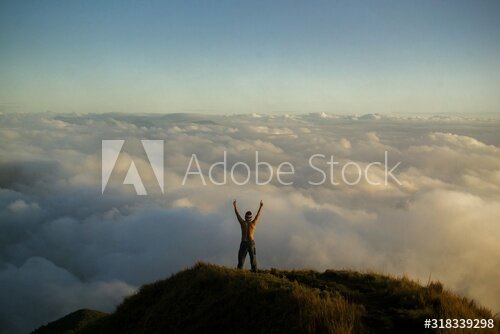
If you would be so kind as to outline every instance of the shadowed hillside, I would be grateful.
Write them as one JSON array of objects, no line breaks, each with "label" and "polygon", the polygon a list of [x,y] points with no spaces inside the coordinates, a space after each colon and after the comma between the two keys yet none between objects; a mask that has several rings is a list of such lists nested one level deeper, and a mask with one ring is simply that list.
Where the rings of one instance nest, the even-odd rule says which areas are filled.
[{"label": "shadowed hillside", "polygon": [[42,326],[33,333],[42,334],[71,334],[76,333],[84,327],[90,323],[107,315],[107,313],[102,312],[98,311],[85,309],[81,309],[71,313],[51,323],[46,326]]},{"label": "shadowed hillside", "polygon": [[[267,270],[254,273],[201,263],[197,263],[194,267],[180,272],[167,279],[143,286],[136,294],[125,299],[112,315],[89,317],[84,326],[81,322],[62,321],[78,312],[73,313],[38,330],[33,333],[68,333],[70,329],[77,333],[282,333],[383,333],[391,332],[422,333],[426,331],[423,326],[425,318],[492,318],[491,312],[478,306],[474,302],[445,290],[439,282],[423,286],[406,278],[394,278],[372,273],[364,274],[348,271],[338,271],[328,270],[322,273],[304,270],[300,271]],[[481,329],[481,333],[497,333],[499,324],[497,319],[494,330]],[[459,333],[459,330],[449,330],[450,333]],[[68,326],[62,331],[61,323]],[[464,333],[474,331],[464,329]]]}]

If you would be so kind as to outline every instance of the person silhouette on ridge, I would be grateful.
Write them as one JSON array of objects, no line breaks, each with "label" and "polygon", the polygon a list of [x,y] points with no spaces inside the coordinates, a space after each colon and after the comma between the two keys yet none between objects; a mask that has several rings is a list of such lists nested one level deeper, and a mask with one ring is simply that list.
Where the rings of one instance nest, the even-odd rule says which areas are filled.
[{"label": "person silhouette on ridge", "polygon": [[257,269],[256,250],[254,236],[255,228],[259,221],[260,215],[263,205],[262,199],[260,203],[259,209],[254,220],[251,211],[247,211],[245,214],[245,219],[242,218],[238,211],[236,201],[234,199],[233,204],[234,210],[241,227],[241,241],[239,250],[238,255],[238,263],[237,268],[242,269],[244,264],[247,252],[249,253],[251,264],[251,270],[255,273]]}]

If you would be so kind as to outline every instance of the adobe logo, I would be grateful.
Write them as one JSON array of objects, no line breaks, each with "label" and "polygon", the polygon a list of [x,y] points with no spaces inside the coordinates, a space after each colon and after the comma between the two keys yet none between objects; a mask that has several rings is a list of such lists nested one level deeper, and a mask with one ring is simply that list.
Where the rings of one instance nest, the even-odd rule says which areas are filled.
[{"label": "adobe logo", "polygon": [[[159,186],[163,195],[164,192],[164,140],[141,140],[142,145]],[[102,192],[103,194],[120,154],[125,141],[126,140],[102,140],[102,150],[101,163],[102,167],[101,174]],[[147,195],[147,192],[136,166],[133,160],[132,160],[123,182],[123,184],[133,185],[137,195]]]}]

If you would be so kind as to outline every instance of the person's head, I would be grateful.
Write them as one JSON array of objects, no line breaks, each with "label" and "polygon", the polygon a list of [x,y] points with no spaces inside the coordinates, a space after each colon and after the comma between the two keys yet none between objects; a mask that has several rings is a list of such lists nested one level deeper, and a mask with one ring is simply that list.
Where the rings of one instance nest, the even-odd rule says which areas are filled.
[{"label": "person's head", "polygon": [[245,214],[245,220],[250,221],[251,221],[253,216],[252,217],[252,213],[251,211],[247,211]]}]

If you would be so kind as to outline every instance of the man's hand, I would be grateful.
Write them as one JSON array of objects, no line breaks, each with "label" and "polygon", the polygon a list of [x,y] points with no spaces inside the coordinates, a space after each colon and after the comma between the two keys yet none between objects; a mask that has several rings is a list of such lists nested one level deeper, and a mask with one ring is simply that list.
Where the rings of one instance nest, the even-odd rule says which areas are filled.
[{"label": "man's hand", "polygon": [[236,207],[236,200],[234,200],[233,203],[233,207]]},{"label": "man's hand", "polygon": [[263,201],[261,199],[260,203],[260,207],[263,207]]}]

